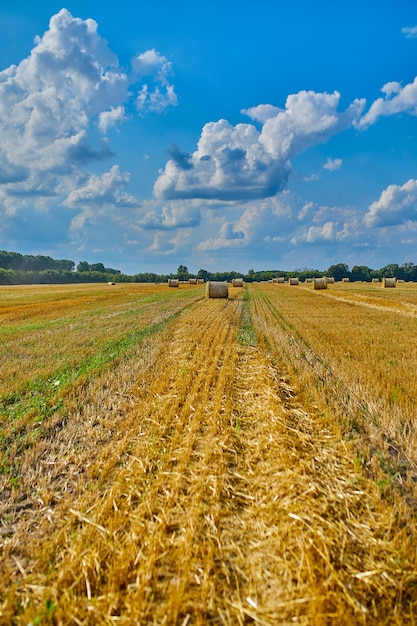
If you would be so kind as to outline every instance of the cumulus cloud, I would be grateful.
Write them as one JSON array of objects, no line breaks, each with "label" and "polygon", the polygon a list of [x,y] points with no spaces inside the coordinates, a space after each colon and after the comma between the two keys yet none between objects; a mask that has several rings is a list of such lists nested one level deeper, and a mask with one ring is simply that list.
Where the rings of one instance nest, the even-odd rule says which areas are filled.
[{"label": "cumulus cloud", "polygon": [[298,209],[296,205],[300,202],[294,195],[287,191],[279,196],[255,202],[249,202],[239,217],[235,220],[225,217],[220,226],[217,236],[205,239],[198,246],[198,251],[205,252],[226,249],[244,249],[250,247],[254,249],[267,249],[270,243],[288,235],[292,230],[294,216]]},{"label": "cumulus cloud", "polygon": [[355,126],[360,129],[365,128],[375,123],[381,116],[389,116],[405,112],[409,113],[413,115],[417,115],[417,76],[412,83],[409,83],[403,87],[397,82],[390,82],[385,84],[381,90],[384,95],[384,98],[379,98],[372,103],[368,112],[355,122]]},{"label": "cumulus cloud", "polygon": [[84,184],[71,191],[64,202],[65,205],[72,207],[82,207],[94,205],[101,206],[105,204],[113,206],[139,206],[136,199],[122,190],[127,186],[131,175],[127,172],[121,173],[119,168],[116,164],[107,172],[102,175],[92,175],[88,177]]},{"label": "cumulus cloud", "polygon": [[117,60],[97,33],[97,23],[93,20],[83,20],[73,17],[65,8],[50,19],[49,29],[42,38],[38,37],[30,55],[17,66],[12,66],[0,73],[0,115],[2,146],[10,162],[33,170],[66,169],[77,163],[77,155],[87,153],[84,149],[77,153],[76,147],[86,143],[86,134],[90,119],[127,97],[127,78],[118,68]]},{"label": "cumulus cloud", "polygon": [[335,134],[350,127],[362,113],[365,101],[355,100],[346,111],[338,113],[340,94],[336,92],[332,94],[303,91],[288,97],[284,110],[268,105],[261,105],[244,111],[253,118],[263,123],[260,131],[252,124],[238,124],[234,126],[224,119],[208,123],[203,127],[196,151],[179,160],[180,151],[169,160],[154,186],[154,193],[158,198],[167,199],[192,198],[227,200],[252,199],[270,197],[286,188],[291,171],[291,159],[312,145],[326,141]]},{"label": "cumulus cloud", "polygon": [[133,61],[132,65],[135,72],[139,78],[148,78],[149,80],[143,84],[136,100],[136,104],[138,111],[142,114],[149,111],[154,112],[161,112],[169,106],[173,106],[177,105],[177,97],[175,92],[174,85],[170,84],[169,78],[172,73],[172,63],[164,56],[158,53],[154,48],[138,55]]},{"label": "cumulus cloud", "polygon": [[274,117],[283,110],[273,105],[267,104],[262,104],[254,107],[249,108],[241,110],[241,113],[246,115],[255,121],[261,122],[263,124],[269,119]]},{"label": "cumulus cloud", "polygon": [[[145,72],[153,81],[154,92],[169,90],[171,103],[175,94],[166,77],[173,70],[167,60],[154,50],[140,54],[134,62],[135,70],[128,75],[120,68],[117,57],[110,49],[106,40],[99,36],[97,23],[92,19],[83,20],[72,16],[68,10],[63,9],[50,19],[49,28],[42,36],[36,37],[31,54],[17,65],[13,65],[0,72],[0,185],[4,205],[10,213],[24,207],[22,199],[32,196],[34,208],[48,208],[47,198],[54,198],[54,208],[66,202],[68,206],[74,206],[82,201],[91,205],[94,194],[101,200],[104,181],[109,177],[116,182],[115,169],[104,175],[100,184],[85,169],[88,165],[103,162],[115,156],[105,138],[96,142],[96,130],[104,134],[109,129],[126,121],[129,102],[140,94],[144,86],[142,78]],[[158,104],[154,108],[160,111],[168,103],[165,94],[161,100],[155,95]],[[123,199],[119,193],[112,197],[118,206]],[[82,183],[77,192],[73,191],[74,179]]]},{"label": "cumulus cloud", "polygon": [[320,226],[310,226],[305,233],[301,235],[292,237],[292,243],[298,243],[302,242],[313,243],[324,241],[331,241],[335,239],[335,237],[337,226],[334,222],[330,221]]},{"label": "cumulus cloud", "polygon": [[408,222],[417,222],[417,180],[411,179],[401,186],[397,185],[389,185],[381,194],[379,199],[371,204],[368,211],[364,217],[364,222],[367,227],[381,227],[399,225]]},{"label": "cumulus cloud", "polygon": [[115,107],[111,107],[110,110],[101,112],[99,115],[99,119],[98,126],[101,132],[106,133],[107,129],[116,125],[126,120],[125,108],[121,105]]},{"label": "cumulus cloud", "polygon": [[160,207],[156,206],[148,210],[138,222],[141,227],[150,230],[173,230],[179,228],[194,227],[201,223],[201,210],[191,202],[172,202]]}]

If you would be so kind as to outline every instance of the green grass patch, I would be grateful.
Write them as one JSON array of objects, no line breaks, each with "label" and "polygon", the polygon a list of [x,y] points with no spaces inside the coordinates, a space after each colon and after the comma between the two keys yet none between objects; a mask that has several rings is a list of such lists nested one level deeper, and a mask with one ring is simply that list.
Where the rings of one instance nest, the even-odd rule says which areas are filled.
[{"label": "green grass patch", "polygon": [[252,320],[250,310],[250,296],[248,290],[245,290],[244,298],[243,311],[241,323],[237,335],[238,341],[241,345],[248,346],[257,346],[256,332]]},{"label": "green grass patch", "polygon": [[[162,331],[165,326],[180,315],[183,311],[177,311],[161,322],[132,331],[121,338],[110,340],[103,344],[96,353],[75,366],[68,366],[57,370],[48,376],[31,381],[19,390],[0,399],[0,416],[2,428],[0,430],[0,449],[6,449],[17,438],[24,436],[30,425],[39,424],[63,407],[65,394],[77,381],[101,374],[108,365],[113,366],[127,355],[131,349],[148,337]],[[5,428],[16,421],[16,429],[12,428],[12,433],[5,434]],[[19,426],[19,422],[25,417],[25,425]]]}]

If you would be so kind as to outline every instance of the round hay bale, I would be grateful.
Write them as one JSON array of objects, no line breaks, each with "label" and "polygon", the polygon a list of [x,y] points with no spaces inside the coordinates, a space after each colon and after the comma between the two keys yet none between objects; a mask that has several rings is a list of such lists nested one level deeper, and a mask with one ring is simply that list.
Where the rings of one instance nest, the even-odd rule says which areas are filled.
[{"label": "round hay bale", "polygon": [[243,287],[243,278],[234,278],[232,281],[232,286],[235,287]]},{"label": "round hay bale", "polygon": [[289,285],[298,285],[299,283],[299,278],[297,277],[290,277],[289,280]]},{"label": "round hay bale", "polygon": [[188,282],[190,283],[188,284],[197,284],[197,279],[195,278],[190,278]]},{"label": "round hay bale", "polygon": [[306,284],[307,283],[311,283],[313,282],[313,278],[309,277],[305,279]]},{"label": "round hay bale", "polygon": [[326,277],[327,284],[334,284],[335,282],[335,281],[334,277]]},{"label": "round hay bale", "polygon": [[349,282],[350,278],[349,280],[349,277],[343,277],[342,280],[343,283]]},{"label": "round hay bale", "polygon": [[197,280],[197,284],[204,284],[205,282],[204,278],[198,278]]},{"label": "round hay bale", "polygon": [[318,277],[313,279],[313,288],[316,289],[327,289],[327,281],[326,277],[322,277],[320,278]]},{"label": "round hay bale", "polygon": [[396,278],[394,277],[384,277],[383,280],[383,288],[389,288],[387,287],[393,288],[391,287],[396,287]]},{"label": "round hay bale", "polygon": [[179,287],[179,280],[177,279],[168,279],[168,286],[171,287]]},{"label": "round hay bale", "polygon": [[285,277],[278,277],[277,280],[278,284],[279,282],[280,284],[285,282]]},{"label": "round hay bale", "polygon": [[206,284],[206,298],[228,298],[228,286],[227,282],[217,281],[208,281]]}]

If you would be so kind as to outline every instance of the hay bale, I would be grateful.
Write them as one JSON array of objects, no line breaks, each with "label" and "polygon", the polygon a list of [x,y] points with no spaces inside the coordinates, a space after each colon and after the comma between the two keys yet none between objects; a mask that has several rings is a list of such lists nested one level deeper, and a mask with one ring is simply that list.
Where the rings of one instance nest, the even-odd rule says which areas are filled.
[{"label": "hay bale", "polygon": [[204,278],[198,278],[197,280],[197,284],[204,284],[205,282]]},{"label": "hay bale", "polygon": [[349,282],[350,281],[349,277],[343,277],[342,280],[343,283]]},{"label": "hay bale", "polygon": [[190,278],[188,282],[190,283],[188,284],[197,284],[197,279],[195,278]]},{"label": "hay bale", "polygon": [[298,285],[299,283],[299,278],[297,277],[290,277],[289,280],[289,285]]},{"label": "hay bale", "polygon": [[372,278],[372,283],[379,283],[379,279],[377,278]]},{"label": "hay bale", "polygon": [[243,287],[243,278],[234,278],[232,281],[232,286],[235,287]]},{"label": "hay bale", "polygon": [[179,287],[179,280],[177,279],[168,279],[168,286],[171,287]]},{"label": "hay bale", "polygon": [[384,277],[383,280],[383,285],[382,283],[383,288],[389,288],[387,287],[393,288],[391,287],[396,287],[396,278],[394,277]]},{"label": "hay bale", "polygon": [[313,288],[318,290],[321,289],[327,289],[327,281],[326,277],[321,277],[319,278],[314,278],[313,281]]},{"label": "hay bale", "polygon": [[285,277],[278,277],[277,280],[278,284],[279,282],[280,284],[285,282]]},{"label": "hay bale", "polygon": [[111,281],[110,280],[107,284],[110,286],[116,285],[116,283]]},{"label": "hay bale", "polygon": [[308,278],[305,279],[306,284],[307,283],[311,283],[313,282],[313,278],[308,277]]},{"label": "hay bale", "polygon": [[335,281],[334,277],[326,277],[327,284],[334,284],[335,282]]},{"label": "hay bale", "polygon": [[273,278],[272,281],[272,283],[278,283],[278,278]]},{"label": "hay bale", "polygon": [[228,298],[228,286],[227,282],[217,281],[208,281],[206,284],[206,298]]}]

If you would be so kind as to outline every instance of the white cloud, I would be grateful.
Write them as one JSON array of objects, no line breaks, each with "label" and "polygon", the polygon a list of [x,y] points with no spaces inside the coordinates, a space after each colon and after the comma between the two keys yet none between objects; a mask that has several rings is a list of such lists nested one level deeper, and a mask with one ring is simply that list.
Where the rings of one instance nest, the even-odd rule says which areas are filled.
[{"label": "white cloud", "polygon": [[292,237],[292,243],[299,243],[301,242],[314,243],[322,241],[331,241],[335,239],[337,224],[331,221],[330,221],[320,226],[310,226],[305,233],[301,235]]},{"label": "white cloud", "polygon": [[413,26],[415,27],[406,27],[402,28],[402,33],[405,34],[406,38],[417,38],[417,26]]},{"label": "white cloud", "polygon": [[292,158],[310,146],[327,141],[332,136],[350,127],[362,112],[364,105],[364,100],[355,100],[345,112],[337,113],[340,97],[338,92],[330,93],[318,93],[311,91],[299,91],[301,92],[287,96],[285,111],[280,112],[273,118],[269,118],[265,123],[262,130],[260,141],[271,154],[278,158]]},{"label": "white cloud", "polygon": [[149,77],[152,79],[151,83],[147,82],[143,85],[136,99],[136,104],[138,111],[142,114],[149,111],[159,113],[165,110],[169,106],[173,106],[177,105],[177,96],[175,92],[174,85],[170,84],[169,78],[172,73],[172,63],[164,56],[158,53],[154,48],[138,55],[132,62],[133,69],[139,78]]},{"label": "white cloud", "polygon": [[[142,228],[154,230],[173,230],[178,228],[193,227],[198,225],[201,221],[201,212],[197,205],[196,207],[192,201],[179,203],[174,201],[161,207],[157,206],[150,208],[138,222]],[[155,204],[155,202],[149,204]]]},{"label": "white cloud", "polygon": [[274,117],[283,110],[273,105],[267,104],[262,104],[246,109],[242,109],[241,113],[246,115],[252,119],[259,122],[264,123],[269,119]]},{"label": "white cloud", "polygon": [[132,196],[123,191],[130,179],[130,174],[127,172],[121,173],[119,168],[116,164],[107,172],[102,175],[92,175],[87,178],[83,185],[78,186],[70,192],[63,204],[71,207],[100,206],[107,205],[114,206],[138,206],[137,200]]},{"label": "white cloud", "polygon": [[164,255],[166,256],[178,253],[189,253],[190,249],[190,241],[191,229],[182,229],[175,233],[159,232],[156,233],[151,244],[147,249],[148,252],[154,255]]},{"label": "white cloud", "polygon": [[[128,77],[119,66],[117,58],[110,50],[106,41],[99,36],[96,22],[91,19],[84,20],[72,16],[65,8],[51,18],[48,29],[42,37],[37,37],[30,55],[19,63],[0,72],[0,162],[3,166],[0,184],[8,183],[7,194],[38,192],[47,173],[55,173],[57,186],[62,184],[66,176],[73,177],[75,170],[93,162],[105,160],[114,155],[105,141],[94,147],[92,139],[95,126],[104,133],[110,127],[125,121],[125,104],[132,97],[129,90],[140,91],[144,85],[138,82],[138,75]],[[174,101],[174,93],[166,78],[171,69],[171,64],[155,51],[150,55],[146,53],[137,57],[153,76],[155,86],[154,109],[162,109],[162,99]],[[167,89],[168,95],[157,95],[158,84]],[[51,196],[62,190],[57,189],[49,192]]]},{"label": "white cloud", "polygon": [[263,198],[272,196],[286,188],[291,169],[290,159],[314,144],[325,141],[335,134],[351,126],[363,111],[364,101],[356,100],[344,113],[337,112],[340,97],[338,93],[330,94],[303,91],[288,97],[285,111],[265,104],[245,111],[257,119],[265,121],[260,132],[253,124],[238,124],[234,126],[224,119],[208,123],[203,127],[196,152],[186,155],[178,150],[168,162],[155,184],[154,193],[159,198],[167,199],[194,198],[228,200]]},{"label": "white cloud", "polygon": [[342,163],[342,159],[338,158],[333,159],[329,157],[328,157],[326,162],[323,166],[324,169],[331,171],[335,171],[339,169],[341,167]]},{"label": "white cloud", "polygon": [[373,102],[367,113],[359,120],[354,125],[360,129],[365,128],[375,123],[381,116],[389,116],[404,112],[407,112],[413,115],[417,115],[417,76],[412,83],[409,83],[403,87],[397,82],[390,82],[385,84],[381,90],[385,94],[385,98],[379,98]]},{"label": "white cloud", "polygon": [[106,133],[107,129],[116,125],[121,122],[126,120],[125,110],[123,106],[120,105],[115,107],[111,107],[110,110],[101,112],[99,115],[99,119],[98,126],[101,132]]},{"label": "white cloud", "polygon": [[[204,252],[223,249],[244,249],[249,247],[261,250],[269,248],[266,243],[279,240],[283,235],[287,236],[292,231],[295,207],[300,201],[289,192],[285,192],[279,196],[255,202],[248,202],[240,217],[234,220],[225,218],[220,226],[218,236],[206,239],[198,244],[198,250]],[[238,208],[234,208],[235,213]]]},{"label": "white cloud", "polygon": [[410,221],[417,222],[417,180],[411,179],[401,186],[395,185],[389,185],[381,194],[380,198],[371,204],[368,211],[364,217],[364,222],[367,227],[381,227],[399,225]]},{"label": "white cloud", "polygon": [[91,148],[87,141],[87,130],[90,120],[127,97],[127,78],[119,69],[116,57],[110,52],[105,41],[98,36],[96,22],[72,17],[68,11],[64,9],[51,18],[48,31],[42,37],[37,37],[35,46],[30,55],[17,66],[12,66],[0,73],[0,116],[2,147],[11,163],[28,168],[32,171],[67,169],[90,154],[91,158],[102,158],[100,152]]},{"label": "white cloud", "polygon": [[[93,20],[73,17],[68,10],[63,9],[50,19],[49,28],[42,36],[36,37],[31,53],[17,65],[13,65],[0,72],[0,210],[4,216],[14,216],[16,225],[24,220],[24,231],[38,233],[40,223],[49,225],[45,229],[51,241],[66,239],[77,240],[79,248],[89,241],[89,249],[100,247],[99,234],[107,243],[109,223],[113,226],[111,235],[122,234],[122,228],[131,229],[131,219],[139,203],[127,190],[131,175],[115,165],[103,172],[104,162],[115,157],[106,139],[97,137],[97,131],[102,134],[126,121],[130,103],[134,103],[144,86],[143,75],[153,84],[148,107],[160,112],[170,103],[175,103],[176,95],[167,78],[172,72],[172,64],[155,50],[137,56],[132,72],[128,75],[119,65],[118,59],[98,32],[98,24]],[[91,166],[102,173],[94,174],[86,169]],[[96,227],[89,230],[91,223]],[[109,247],[116,244],[111,240]]]},{"label": "white cloud", "polygon": [[136,104],[138,111],[142,114],[148,112],[162,113],[168,106],[173,106],[177,105],[177,97],[173,85],[167,85],[163,90],[159,86],[155,86],[152,91],[147,83],[142,86],[136,100]]}]

